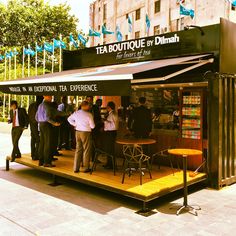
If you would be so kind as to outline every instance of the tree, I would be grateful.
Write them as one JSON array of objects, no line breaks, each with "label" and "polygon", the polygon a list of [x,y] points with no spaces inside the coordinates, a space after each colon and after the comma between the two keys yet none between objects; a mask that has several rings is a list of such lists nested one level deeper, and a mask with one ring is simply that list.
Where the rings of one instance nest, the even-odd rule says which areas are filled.
[{"label": "tree", "polygon": [[39,43],[45,41],[50,41],[54,38],[58,38],[60,34],[65,37],[72,33],[76,33],[76,28],[78,21],[76,17],[70,14],[70,7],[66,4],[60,4],[56,6],[52,6],[48,3],[44,3],[44,0],[9,0],[6,6],[0,3],[0,43],[4,46],[13,47],[23,45],[33,44],[37,41]]}]

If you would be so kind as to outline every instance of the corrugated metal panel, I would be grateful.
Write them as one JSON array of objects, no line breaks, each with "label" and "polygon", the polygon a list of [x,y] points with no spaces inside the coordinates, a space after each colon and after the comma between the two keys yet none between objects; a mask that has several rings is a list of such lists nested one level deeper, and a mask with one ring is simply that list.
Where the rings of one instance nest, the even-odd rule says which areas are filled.
[{"label": "corrugated metal panel", "polygon": [[226,76],[225,75],[214,79],[209,82],[209,112],[210,110],[209,119],[209,164],[208,162],[210,173],[209,172],[210,179],[209,177],[210,182],[213,187],[219,188],[224,185],[229,185],[236,182],[236,78],[232,76]]}]

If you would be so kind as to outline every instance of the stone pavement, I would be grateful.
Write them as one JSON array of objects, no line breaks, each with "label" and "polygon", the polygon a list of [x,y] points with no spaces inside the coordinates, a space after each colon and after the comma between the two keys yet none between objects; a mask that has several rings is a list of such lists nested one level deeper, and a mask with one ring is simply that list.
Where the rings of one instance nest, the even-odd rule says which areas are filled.
[{"label": "stone pavement", "polygon": [[[141,206],[136,201],[67,180],[61,180],[63,185],[52,187],[47,184],[52,180],[49,175],[31,169],[17,164],[11,164],[12,170],[9,172],[4,171],[6,154],[10,153],[11,147],[9,134],[5,133],[0,134],[0,235],[15,236],[41,235],[44,236],[88,236],[92,235],[97,236],[103,235],[110,236],[127,236],[125,235],[134,236],[185,235],[207,236],[218,235],[233,235],[236,230],[236,185],[225,188],[220,191],[205,189],[192,193],[189,197],[190,203],[197,204],[202,207],[198,217],[189,214],[175,215],[175,210],[169,210],[173,203],[182,203],[181,193],[154,202],[151,206],[155,207],[158,213],[147,218],[133,213]],[[29,138],[26,132],[21,140],[20,146],[23,152],[29,152]]]}]

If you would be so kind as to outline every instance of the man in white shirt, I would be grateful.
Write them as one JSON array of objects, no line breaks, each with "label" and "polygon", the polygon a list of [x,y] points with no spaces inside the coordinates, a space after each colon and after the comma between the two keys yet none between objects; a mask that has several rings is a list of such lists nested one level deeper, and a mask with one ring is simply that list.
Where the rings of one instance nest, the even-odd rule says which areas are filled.
[{"label": "man in white shirt", "polygon": [[[115,103],[113,102],[108,102],[107,107],[108,116],[104,122],[104,126],[105,144],[105,150],[106,152],[114,157],[115,153],[115,144],[117,133],[117,131],[119,127],[119,119],[117,114],[115,111]],[[113,168],[112,164],[112,160],[109,158],[108,157],[106,165],[104,167],[108,169],[112,169]]]},{"label": "man in white shirt", "polygon": [[92,134],[91,136],[92,131],[95,127],[94,120],[92,114],[89,112],[90,108],[89,104],[87,101],[83,101],[81,105],[81,109],[73,113],[73,114],[69,116],[68,121],[71,125],[75,127],[76,131],[76,149],[74,161],[74,172],[77,173],[80,171],[80,166],[82,161],[82,159],[85,167],[85,173],[91,172],[90,167],[90,162],[92,146]]}]

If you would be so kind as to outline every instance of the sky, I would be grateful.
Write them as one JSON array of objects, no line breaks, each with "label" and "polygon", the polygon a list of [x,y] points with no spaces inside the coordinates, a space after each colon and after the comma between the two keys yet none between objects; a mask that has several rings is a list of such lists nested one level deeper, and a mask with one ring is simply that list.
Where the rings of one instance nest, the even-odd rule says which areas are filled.
[{"label": "sky", "polygon": [[[88,32],[89,26],[89,4],[95,0],[44,0],[47,1],[54,5],[67,2],[71,7],[72,8],[71,13],[75,15],[78,19],[79,17],[79,24],[78,28],[83,30],[86,34]],[[8,1],[6,0],[0,0],[0,2],[6,3]]]}]

